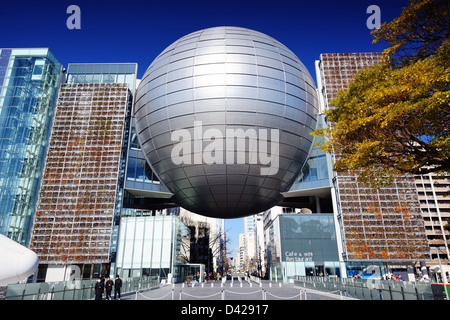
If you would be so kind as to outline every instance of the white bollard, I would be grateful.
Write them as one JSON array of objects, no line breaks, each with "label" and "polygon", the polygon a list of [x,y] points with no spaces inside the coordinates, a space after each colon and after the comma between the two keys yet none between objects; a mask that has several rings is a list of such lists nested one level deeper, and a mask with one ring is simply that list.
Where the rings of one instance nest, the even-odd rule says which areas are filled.
[{"label": "white bollard", "polygon": [[211,287],[215,286],[214,285],[214,283],[211,283]]},{"label": "white bollard", "polygon": [[272,283],[270,281],[269,286],[270,287],[272,287]]},{"label": "white bollard", "polygon": [[281,281],[279,284],[279,287],[282,287]]}]

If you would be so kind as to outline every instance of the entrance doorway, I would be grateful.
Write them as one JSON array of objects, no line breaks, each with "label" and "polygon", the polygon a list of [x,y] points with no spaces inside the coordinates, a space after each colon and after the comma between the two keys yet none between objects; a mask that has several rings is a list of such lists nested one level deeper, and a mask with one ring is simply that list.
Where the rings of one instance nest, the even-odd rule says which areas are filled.
[{"label": "entrance doorway", "polygon": [[323,277],[325,275],[324,272],[324,266],[322,265],[317,265],[316,264],[315,269],[314,275],[316,276]]}]

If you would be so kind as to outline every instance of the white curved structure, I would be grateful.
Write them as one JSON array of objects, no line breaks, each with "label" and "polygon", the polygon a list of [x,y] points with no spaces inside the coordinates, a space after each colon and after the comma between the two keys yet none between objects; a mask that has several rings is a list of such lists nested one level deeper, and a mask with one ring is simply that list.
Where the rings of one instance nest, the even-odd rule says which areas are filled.
[{"label": "white curved structure", "polygon": [[3,235],[0,235],[0,286],[7,286],[5,285],[16,283],[25,279],[37,270],[39,263],[37,255],[32,251],[12,240]]}]

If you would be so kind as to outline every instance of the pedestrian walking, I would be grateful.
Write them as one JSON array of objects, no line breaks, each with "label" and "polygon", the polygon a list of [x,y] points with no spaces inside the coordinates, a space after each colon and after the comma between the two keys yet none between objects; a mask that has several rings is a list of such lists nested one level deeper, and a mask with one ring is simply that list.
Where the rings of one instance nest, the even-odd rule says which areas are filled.
[{"label": "pedestrian walking", "polygon": [[102,298],[104,290],[104,285],[101,279],[102,278],[98,278],[98,279],[95,285],[95,300],[102,300]]},{"label": "pedestrian walking", "polygon": [[114,283],[110,278],[109,276],[105,284],[106,294],[106,300],[111,300],[111,295],[112,289],[114,285]]},{"label": "pedestrian walking", "polygon": [[116,275],[116,279],[114,285],[114,299],[116,299],[117,294],[120,301],[120,299],[121,293],[122,281],[119,276],[120,275]]}]

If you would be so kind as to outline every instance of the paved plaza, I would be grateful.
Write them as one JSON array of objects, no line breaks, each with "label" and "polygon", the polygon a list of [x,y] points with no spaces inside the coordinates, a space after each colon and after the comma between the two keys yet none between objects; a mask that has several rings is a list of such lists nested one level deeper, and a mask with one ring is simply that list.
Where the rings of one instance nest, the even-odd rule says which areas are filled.
[{"label": "paved plaza", "polygon": [[246,281],[242,278],[238,279],[234,277],[233,281],[227,280],[224,284],[220,281],[214,281],[201,284],[198,283],[194,286],[188,286],[181,283],[173,285],[166,285],[155,289],[135,292],[122,297],[122,300],[199,300],[203,301],[208,300],[212,301],[215,300],[341,300],[340,294],[332,294],[298,287],[293,284],[280,283],[273,281],[263,280],[259,283]]}]

